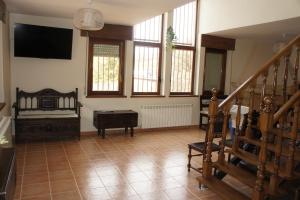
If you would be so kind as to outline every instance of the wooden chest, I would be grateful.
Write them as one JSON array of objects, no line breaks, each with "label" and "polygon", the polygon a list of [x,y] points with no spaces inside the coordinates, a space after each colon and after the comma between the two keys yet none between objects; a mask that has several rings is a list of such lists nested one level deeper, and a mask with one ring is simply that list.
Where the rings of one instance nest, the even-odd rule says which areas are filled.
[{"label": "wooden chest", "polygon": [[93,117],[94,121],[94,125],[98,130],[98,135],[100,135],[101,134],[104,139],[105,137],[105,129],[112,128],[125,128],[125,132],[127,132],[128,128],[131,128],[131,136],[133,136],[133,127],[136,127],[138,124],[138,113],[134,111],[130,110],[115,110],[113,111],[94,111],[94,115]]}]

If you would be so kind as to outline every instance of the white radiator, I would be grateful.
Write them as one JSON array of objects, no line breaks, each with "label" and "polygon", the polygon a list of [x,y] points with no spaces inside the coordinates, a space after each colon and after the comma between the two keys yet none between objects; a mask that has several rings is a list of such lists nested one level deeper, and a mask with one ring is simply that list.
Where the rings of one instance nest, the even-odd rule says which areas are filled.
[{"label": "white radiator", "polygon": [[12,132],[11,117],[6,116],[2,116],[4,117],[1,117],[0,122],[0,138],[3,138],[9,143],[1,144],[1,147],[12,147],[13,143],[12,145]]},{"label": "white radiator", "polygon": [[141,120],[142,128],[153,128],[166,127],[187,126],[192,125],[192,111],[193,105],[191,104],[171,104],[169,105],[146,105],[142,106],[141,111]]}]

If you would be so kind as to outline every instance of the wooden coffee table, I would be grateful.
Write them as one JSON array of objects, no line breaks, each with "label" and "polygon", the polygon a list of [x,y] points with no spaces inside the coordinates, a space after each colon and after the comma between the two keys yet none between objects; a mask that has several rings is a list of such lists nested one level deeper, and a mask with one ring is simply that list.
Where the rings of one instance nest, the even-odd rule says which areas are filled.
[{"label": "wooden coffee table", "polygon": [[105,138],[105,129],[114,128],[125,128],[125,133],[127,133],[129,127],[131,130],[131,137],[133,137],[134,132],[133,128],[137,126],[138,122],[138,113],[134,111],[130,110],[114,110],[112,111],[94,111],[93,120],[94,118],[94,125],[98,130],[98,135],[100,135],[101,133],[102,138]]}]

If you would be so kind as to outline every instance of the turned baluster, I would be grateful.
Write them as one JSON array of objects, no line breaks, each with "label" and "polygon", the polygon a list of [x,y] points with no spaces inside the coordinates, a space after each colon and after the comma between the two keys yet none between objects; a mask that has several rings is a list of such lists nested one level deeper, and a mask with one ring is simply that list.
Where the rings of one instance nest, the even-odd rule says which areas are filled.
[{"label": "turned baluster", "polygon": [[295,93],[298,89],[298,76],[299,64],[299,60],[300,46],[297,46],[296,51],[296,58],[294,68],[293,79],[294,91]]},{"label": "turned baluster", "polygon": [[236,117],[235,132],[233,143],[232,149],[234,150],[232,151],[237,151],[239,146],[239,141],[238,137],[240,134],[240,129],[241,113],[241,98],[237,97],[236,99],[237,111]]},{"label": "turned baluster", "polygon": [[225,159],[225,145],[226,139],[228,128],[228,120],[230,115],[229,110],[230,110],[230,106],[228,105],[226,105],[223,110],[224,115],[224,119],[222,129],[222,138],[220,142],[220,150],[218,156],[218,162],[223,163],[224,163]]},{"label": "turned baluster", "polygon": [[264,104],[259,120],[259,124],[260,130],[262,134],[261,141],[261,146],[259,154],[258,163],[258,167],[256,184],[253,192],[253,196],[252,199],[257,200],[263,200],[265,196],[264,187],[265,170],[266,166],[267,156],[267,151],[268,133],[272,127],[273,123],[273,119],[272,100],[270,97],[265,97],[264,99],[263,106]]},{"label": "turned baluster", "polygon": [[273,81],[272,95],[272,99],[274,99],[276,95],[277,83],[278,72],[279,64],[280,64],[279,61],[277,61],[274,63],[273,74],[274,72]]},{"label": "turned baluster", "polygon": [[254,103],[254,98],[255,100],[254,94],[255,86],[253,83],[250,87],[250,91],[249,92],[250,96],[249,99],[249,111],[247,115],[248,115],[247,119],[247,123],[246,134],[245,134],[248,139],[252,138],[252,119]]},{"label": "turned baluster", "polygon": [[295,102],[297,103],[294,105],[293,113],[292,128],[291,130],[289,143],[288,152],[289,152],[288,155],[286,167],[286,171],[289,177],[290,175],[290,178],[293,174],[294,164],[294,160],[295,148],[297,137],[298,122],[299,112],[299,102]]},{"label": "turned baluster", "polygon": [[[272,98],[273,104],[275,107],[276,103],[275,104],[276,96],[277,84],[278,70],[280,63],[277,59],[274,63],[273,70],[273,77],[272,92],[271,98]],[[275,138],[275,135],[272,135],[269,139],[274,142]]]},{"label": "turned baluster", "polygon": [[282,145],[284,129],[283,122],[282,118],[280,119],[279,120],[280,128],[277,134],[276,134],[275,153],[274,159],[273,162],[274,170],[274,174],[271,175],[270,180],[270,193],[275,195],[278,190],[280,178],[279,180],[280,159],[282,151]]},{"label": "turned baluster", "polygon": [[212,89],[212,97],[209,106],[208,110],[209,114],[209,125],[207,135],[206,151],[206,155],[203,158],[203,177],[207,177],[205,178],[212,176],[212,146],[214,135],[214,128],[217,115],[218,102],[217,95],[217,91],[216,89]]},{"label": "turned baluster", "polygon": [[290,60],[290,54],[289,54],[285,56],[284,76],[283,87],[283,104],[285,104],[287,100],[287,89],[288,73],[288,68]]},{"label": "turned baluster", "polygon": [[[287,54],[285,57],[284,75],[283,86],[283,101],[282,105],[284,105],[286,103],[287,99],[287,89],[288,73],[288,68],[290,60],[290,54]],[[287,118],[285,115],[283,118],[283,126],[285,127],[287,124]]]},{"label": "turned baluster", "polygon": [[268,70],[266,70],[263,74],[262,88],[261,93],[261,97],[260,110],[263,110],[264,106],[264,100],[266,93],[267,78],[268,76]]}]

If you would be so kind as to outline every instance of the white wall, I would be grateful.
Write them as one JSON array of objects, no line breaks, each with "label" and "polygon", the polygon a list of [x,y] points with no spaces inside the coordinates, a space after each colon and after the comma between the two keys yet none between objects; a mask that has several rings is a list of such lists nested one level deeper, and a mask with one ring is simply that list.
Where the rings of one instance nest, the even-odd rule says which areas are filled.
[{"label": "white wall", "polygon": [[[46,88],[53,88],[62,91],[69,91],[79,87],[79,97],[84,106],[82,110],[82,131],[91,131],[95,130],[92,124],[92,115],[93,110],[125,109],[132,109],[138,111],[142,105],[151,104],[178,104],[182,103],[187,104],[193,104],[193,124],[197,126],[199,115],[199,101],[197,97],[177,97],[168,98],[169,84],[165,84],[166,97],[162,98],[130,98],[131,92],[131,87],[133,59],[133,43],[129,41],[126,44],[125,88],[125,94],[128,98],[85,98],[85,87],[86,49],[87,41],[85,37],[81,37],[79,31],[74,28],[73,35],[73,49],[72,60],[41,59],[35,58],[26,58],[14,57],[13,50],[13,28],[14,23],[26,23],[38,25],[72,28],[72,21],[67,19],[34,16],[15,14],[11,14],[10,20],[11,28],[10,43],[11,41],[11,56],[12,78],[12,101],[15,101],[15,88],[17,87],[29,91],[34,91]],[[169,83],[170,63],[167,62],[164,79],[166,83]]]},{"label": "white wall", "polygon": [[[239,85],[249,78],[252,75],[261,68],[261,66],[265,63],[272,57],[273,53],[273,43],[250,39],[236,39],[236,47],[235,51],[231,51],[228,56],[229,62],[227,66],[228,72],[228,84],[235,83]],[[229,92],[230,91],[235,88],[229,88]]]},{"label": "white wall", "polygon": [[265,23],[275,21],[287,19],[300,16],[300,0],[200,0],[200,24],[200,28],[202,33],[207,33],[241,27]]},{"label": "white wall", "polygon": [[[13,23],[25,23],[49,26],[72,28],[72,21],[68,19],[43,17],[15,14],[11,14],[10,21],[11,33],[10,37],[11,49],[11,53],[12,83],[11,87],[12,103],[15,99],[15,88],[18,87],[25,90],[34,91],[46,88],[53,88],[62,91],[70,91],[77,87],[79,88],[79,97],[84,106],[82,110],[82,131],[91,131],[95,130],[92,124],[92,114],[93,110],[126,109],[132,109],[138,111],[142,105],[151,104],[193,104],[193,124],[197,126],[199,117],[199,97],[168,97],[170,84],[170,75],[171,63],[168,59],[171,55],[168,51],[165,55],[167,59],[162,78],[164,83],[162,90],[165,91],[165,97],[159,98],[130,98],[131,90],[133,59],[133,44],[130,40],[126,42],[125,90],[125,94],[128,98],[85,98],[85,78],[87,38],[81,37],[79,31],[74,28],[72,60],[41,59],[35,58],[22,58],[13,56]],[[227,59],[226,80],[225,92],[228,94],[232,90],[231,86],[231,82],[241,83],[254,73],[259,67],[271,57],[272,53],[272,44],[260,41],[241,39],[236,40],[236,51],[228,51]],[[205,53],[204,48],[200,48],[198,43],[199,52],[197,56],[197,62],[201,66],[195,70],[198,72],[199,79],[196,86],[199,90],[201,95],[203,80],[204,57]]]}]

